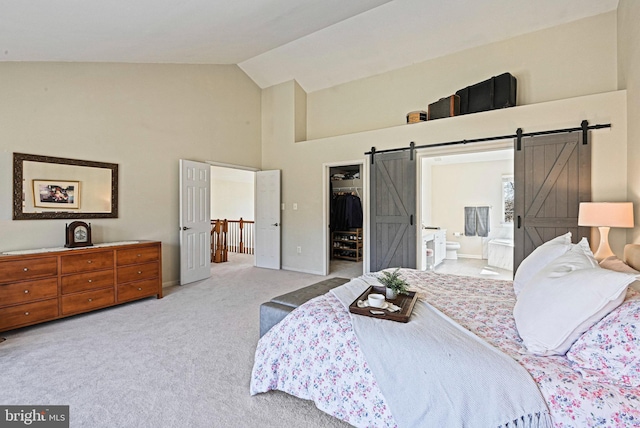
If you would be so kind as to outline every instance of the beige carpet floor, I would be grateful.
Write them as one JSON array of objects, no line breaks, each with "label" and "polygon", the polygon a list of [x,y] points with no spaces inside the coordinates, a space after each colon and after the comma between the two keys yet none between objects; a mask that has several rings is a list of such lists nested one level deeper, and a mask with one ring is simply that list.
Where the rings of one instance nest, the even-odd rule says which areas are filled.
[{"label": "beige carpet floor", "polygon": [[[71,427],[343,427],[348,425],[319,411],[313,404],[279,392],[272,392],[252,397],[249,393],[250,376],[259,329],[259,305],[272,297],[329,278],[321,276],[287,271],[275,271],[252,267],[252,257],[232,255],[231,262],[213,265],[211,279],[195,283],[167,288],[164,299],[148,299],[2,334],[7,340],[0,344],[0,405],[69,405]],[[336,271],[331,276],[345,276]]]}]

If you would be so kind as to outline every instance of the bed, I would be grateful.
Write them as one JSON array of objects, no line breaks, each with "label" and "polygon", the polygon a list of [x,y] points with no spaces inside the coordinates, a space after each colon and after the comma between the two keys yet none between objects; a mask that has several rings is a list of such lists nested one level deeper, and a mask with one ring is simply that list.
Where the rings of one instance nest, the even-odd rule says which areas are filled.
[{"label": "bed", "polygon": [[[380,273],[366,274],[300,306],[259,340],[251,380],[251,395],[277,390],[311,401],[321,410],[357,427],[467,426],[540,427],[621,427],[640,426],[640,339],[635,328],[640,328],[640,296],[635,281],[640,261],[640,245],[625,246],[625,262],[612,258],[597,264],[586,243],[572,244],[568,234],[545,243],[523,261],[513,281],[466,277],[401,268],[400,273],[419,297],[409,322],[405,324],[349,313],[348,304],[370,285],[377,285]],[[590,303],[588,317],[581,314]]]}]

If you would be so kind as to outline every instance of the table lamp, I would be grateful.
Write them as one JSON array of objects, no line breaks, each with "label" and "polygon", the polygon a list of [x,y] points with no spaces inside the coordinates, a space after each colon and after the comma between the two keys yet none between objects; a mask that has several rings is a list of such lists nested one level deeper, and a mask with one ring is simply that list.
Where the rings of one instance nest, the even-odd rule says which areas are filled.
[{"label": "table lamp", "polygon": [[609,228],[616,227],[630,228],[634,226],[633,209],[633,204],[630,202],[581,202],[579,206],[578,225],[581,226],[598,227],[600,235],[600,241],[599,246],[594,255],[596,260],[600,261],[606,258],[614,255],[609,245],[608,238]]}]

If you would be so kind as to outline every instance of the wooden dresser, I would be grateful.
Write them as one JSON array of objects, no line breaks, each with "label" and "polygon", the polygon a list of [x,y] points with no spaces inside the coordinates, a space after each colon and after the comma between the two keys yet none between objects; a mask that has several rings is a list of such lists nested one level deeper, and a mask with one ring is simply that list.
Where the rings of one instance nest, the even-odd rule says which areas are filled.
[{"label": "wooden dresser", "polygon": [[141,241],[136,243],[99,246],[65,250],[14,255],[0,255],[0,332],[111,306],[130,301],[153,296],[162,297],[161,243],[156,241]]}]

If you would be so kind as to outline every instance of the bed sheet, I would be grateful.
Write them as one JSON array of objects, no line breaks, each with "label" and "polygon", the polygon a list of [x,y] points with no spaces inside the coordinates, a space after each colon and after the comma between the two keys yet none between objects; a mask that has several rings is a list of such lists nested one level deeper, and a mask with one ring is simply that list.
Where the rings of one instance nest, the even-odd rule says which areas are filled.
[{"label": "bed sheet", "polygon": [[[351,324],[351,315],[331,292],[304,304],[294,311],[282,322],[270,330],[259,342],[251,382],[251,394],[277,389],[304,399],[313,400],[318,408],[357,427],[394,427],[396,423],[360,348]],[[528,354],[518,335],[512,314],[515,298],[511,281],[507,281],[442,274],[406,269],[401,269],[401,274],[420,296],[449,317],[516,360],[532,375],[548,405],[556,427],[625,427],[640,426],[640,388],[622,387],[585,380],[564,356],[541,357]],[[369,274],[362,278],[372,280],[379,274]]]}]

